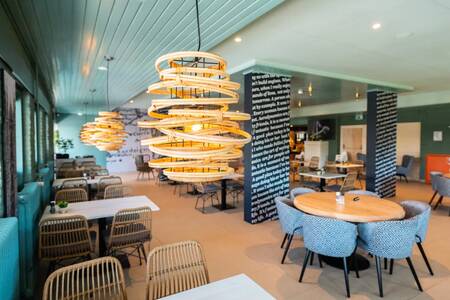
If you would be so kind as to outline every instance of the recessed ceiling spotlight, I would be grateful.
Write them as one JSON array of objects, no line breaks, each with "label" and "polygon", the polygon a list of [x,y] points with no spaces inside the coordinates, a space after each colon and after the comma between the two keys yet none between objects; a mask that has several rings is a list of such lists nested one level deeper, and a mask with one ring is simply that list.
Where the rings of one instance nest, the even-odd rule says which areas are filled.
[{"label": "recessed ceiling spotlight", "polygon": [[134,103],[134,100],[130,100],[129,103],[132,103],[130,104]]},{"label": "recessed ceiling spotlight", "polygon": [[298,89],[298,94],[302,95],[304,93],[303,89]]},{"label": "recessed ceiling spotlight", "polygon": [[99,65],[98,70],[104,71],[107,71],[108,70],[106,66],[100,66]]},{"label": "recessed ceiling spotlight", "polygon": [[235,42],[238,43],[242,42],[242,38],[240,36],[236,36],[234,39]]},{"label": "recessed ceiling spotlight", "polygon": [[372,25],[372,29],[374,30],[377,30],[381,28],[381,23],[375,22],[377,23],[373,23]]},{"label": "recessed ceiling spotlight", "polygon": [[82,116],[84,114],[80,112],[76,113],[79,115],[77,116]]}]

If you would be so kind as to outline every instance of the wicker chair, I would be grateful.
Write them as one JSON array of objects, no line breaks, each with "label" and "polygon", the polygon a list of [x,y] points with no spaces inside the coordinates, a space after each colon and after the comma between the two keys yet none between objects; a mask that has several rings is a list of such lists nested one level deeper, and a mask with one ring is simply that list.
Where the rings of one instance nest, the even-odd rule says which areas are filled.
[{"label": "wicker chair", "polygon": [[66,189],[81,188],[86,190],[87,192],[88,188],[88,184],[86,179],[81,178],[79,179],[72,179],[64,180],[61,186],[61,189]]},{"label": "wicker chair", "polygon": [[43,300],[96,299],[96,300],[105,299],[127,300],[124,274],[120,263],[116,258],[110,257],[103,257],[61,268],[51,274],[46,280],[43,292]]},{"label": "wicker chair", "polygon": [[88,195],[85,189],[83,188],[75,188],[71,189],[63,189],[56,192],[55,197],[55,202],[62,201],[66,201],[70,203],[75,202],[79,202],[88,201]]},{"label": "wicker chair", "polygon": [[97,199],[104,199],[104,196],[105,188],[110,185],[120,185],[122,184],[122,180],[121,177],[115,176],[111,176],[107,177],[104,177],[99,180],[97,187]]},{"label": "wicker chair", "polygon": [[[137,208],[125,209],[119,211],[115,214],[109,234],[105,234],[108,254],[114,255],[119,251],[132,256],[137,251],[140,263],[141,265],[141,249],[145,260],[146,260],[146,254],[144,244],[151,241],[152,237],[152,213],[150,207],[141,207]],[[127,248],[133,248],[135,249],[130,253],[122,251]]]},{"label": "wicker chair", "polygon": [[354,190],[354,186],[357,178],[357,173],[348,173],[346,176],[342,185],[329,185],[324,188],[325,191],[334,192],[339,192],[344,193],[349,191]]},{"label": "wicker chair", "polygon": [[130,190],[127,186],[121,185],[107,185],[104,191],[104,199],[109,199],[125,197],[130,195]]},{"label": "wicker chair", "polygon": [[61,178],[71,178],[82,177],[83,175],[83,171],[81,170],[69,169],[67,170],[63,169],[58,171],[58,177]]},{"label": "wicker chair", "polygon": [[184,241],[154,248],[149,254],[147,264],[147,285],[146,300],[157,299],[184,291],[190,289],[198,287],[209,283],[209,277],[205,259],[202,250],[201,245],[195,241]]},{"label": "wicker chair", "polygon": [[53,270],[54,267],[63,260],[79,258],[90,259],[90,254],[92,250],[87,219],[83,216],[79,215],[72,215],[68,216],[61,216],[48,218],[42,221],[39,225],[39,259],[50,262],[49,271]]}]

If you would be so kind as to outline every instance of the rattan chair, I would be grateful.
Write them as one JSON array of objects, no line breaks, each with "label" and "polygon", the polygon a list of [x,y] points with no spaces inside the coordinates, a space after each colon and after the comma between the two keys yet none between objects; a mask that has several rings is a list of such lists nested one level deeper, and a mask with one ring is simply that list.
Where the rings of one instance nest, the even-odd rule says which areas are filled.
[{"label": "rattan chair", "polygon": [[[118,251],[132,256],[137,251],[140,263],[141,265],[141,249],[145,260],[146,260],[145,243],[151,241],[152,237],[152,213],[150,207],[141,207],[137,208],[124,209],[117,212],[114,216],[110,232],[105,235],[107,246],[107,250],[109,254],[116,255]],[[125,248],[134,248],[132,252],[124,252]]]},{"label": "rattan chair", "polygon": [[355,183],[357,178],[357,173],[348,173],[346,176],[342,185],[329,185],[324,188],[325,191],[334,192],[339,192],[344,193],[348,191],[354,190]]},{"label": "rattan chair", "polygon": [[154,248],[149,254],[147,264],[147,285],[146,300],[157,299],[204,285],[209,283],[209,277],[205,259],[202,250],[201,245],[195,241],[184,241]]},{"label": "rattan chair", "polygon": [[80,178],[78,179],[72,179],[64,180],[61,186],[61,189],[66,189],[81,188],[86,190],[87,192],[88,188],[88,184],[86,179]]},{"label": "rattan chair", "polygon": [[115,176],[111,176],[107,177],[104,177],[100,179],[97,185],[97,199],[104,199],[104,196],[105,188],[110,185],[120,185],[122,184],[122,180],[121,177]]},{"label": "rattan chair", "polygon": [[70,169],[66,170],[63,169],[58,171],[58,177],[61,178],[71,178],[82,177],[83,175],[83,171],[81,170]]},{"label": "rattan chair", "polygon": [[120,300],[127,300],[124,274],[120,263],[115,257],[103,257],[61,268],[53,273],[46,280],[43,292],[43,300],[67,300],[78,299],[82,300],[86,299],[107,300],[111,299]]},{"label": "rattan chair", "polygon": [[79,258],[86,259],[90,259],[90,254],[92,250],[87,219],[81,215],[70,215],[64,216],[51,217],[43,220],[39,225],[39,259],[50,262],[49,271],[53,270],[54,267],[63,260]]},{"label": "rattan chair", "polygon": [[56,192],[55,197],[55,202],[62,201],[66,201],[70,203],[75,202],[79,202],[88,201],[88,195],[85,189],[83,188],[75,188],[71,189],[63,189]]},{"label": "rattan chair", "polygon": [[104,199],[109,199],[125,197],[130,195],[130,190],[127,186],[121,185],[109,185],[108,187],[107,185],[104,191]]}]

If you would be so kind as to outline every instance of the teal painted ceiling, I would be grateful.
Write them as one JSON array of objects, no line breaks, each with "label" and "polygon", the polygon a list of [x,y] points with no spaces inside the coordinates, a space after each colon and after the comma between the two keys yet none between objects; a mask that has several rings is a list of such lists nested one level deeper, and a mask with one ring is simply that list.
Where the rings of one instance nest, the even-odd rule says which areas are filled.
[{"label": "teal painted ceiling", "polygon": [[[106,108],[106,72],[97,69],[105,65],[104,56],[109,55],[115,58],[110,65],[110,100],[113,107],[121,105],[129,99],[145,90],[149,84],[158,80],[154,67],[155,59],[165,53],[184,50],[196,50],[197,38],[194,0],[42,0],[28,1],[4,0],[24,40],[52,88],[58,111],[73,113],[84,111],[84,102],[91,102],[90,89],[96,89],[93,105],[89,104],[89,113],[94,113],[100,109]],[[284,0],[199,0],[202,50],[209,50],[282,2]]]}]

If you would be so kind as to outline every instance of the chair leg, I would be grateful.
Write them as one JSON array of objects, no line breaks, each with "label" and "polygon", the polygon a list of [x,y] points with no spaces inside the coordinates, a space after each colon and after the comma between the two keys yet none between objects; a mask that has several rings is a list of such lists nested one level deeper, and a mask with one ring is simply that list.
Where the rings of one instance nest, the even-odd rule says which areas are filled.
[{"label": "chair leg", "polygon": [[144,258],[144,260],[147,264],[147,258],[144,244],[142,242],[141,247]]},{"label": "chair leg", "polygon": [[307,249],[306,250],[305,257],[303,263],[302,268],[299,279],[299,282],[303,282],[302,281],[304,275],[305,269],[306,269],[310,254],[311,254],[311,251]]},{"label": "chair leg", "polygon": [[393,273],[394,259],[390,259],[390,261],[389,274],[392,275]]},{"label": "chair leg", "polygon": [[345,256],[343,259],[344,270],[344,274],[346,289],[346,293],[348,298],[350,298],[350,292],[349,283],[348,274],[347,259]]},{"label": "chair leg", "polygon": [[284,248],[284,245],[288,237],[288,236],[287,232],[284,236],[282,243],[280,248]]},{"label": "chair leg", "polygon": [[434,274],[431,267],[426,255],[426,254],[421,243],[419,242],[418,241],[417,245],[425,262],[430,274],[431,275],[433,276]]},{"label": "chair leg", "polygon": [[356,275],[357,278],[360,278],[359,274],[359,270],[357,258],[355,254],[356,250],[351,257],[353,265]]},{"label": "chair leg", "polygon": [[421,292],[423,291],[419,280],[416,273],[410,257],[407,257],[406,259],[412,273],[418,287],[418,288]]},{"label": "chair leg", "polygon": [[429,205],[431,205],[434,199],[437,194],[437,191],[435,191],[429,202]]},{"label": "chair leg", "polygon": [[380,297],[383,297],[383,293],[382,278],[382,272],[380,258],[381,257],[375,256],[376,268],[377,272],[377,276],[379,289],[379,293]]},{"label": "chair leg", "polygon": [[138,244],[137,249],[139,260],[139,264],[142,265],[141,256],[140,246]]},{"label": "chair leg", "polygon": [[318,253],[317,257],[318,255],[318,259],[320,268],[323,268],[322,260],[320,255]]},{"label": "chair leg", "polygon": [[388,266],[388,262],[387,258],[384,258],[384,269],[387,270]]},{"label": "chair leg", "polygon": [[315,253],[311,251],[310,265],[313,265],[314,257]]},{"label": "chair leg", "polygon": [[284,264],[285,259],[287,255],[291,243],[294,235],[292,233],[290,236],[289,234],[289,238],[284,252],[282,259],[281,264]]},{"label": "chair leg", "polygon": [[433,209],[436,210],[439,205],[442,201],[443,200],[443,196],[440,196],[438,200]]},{"label": "chair leg", "polygon": [[406,183],[409,183],[406,175],[404,175],[404,176]]}]

